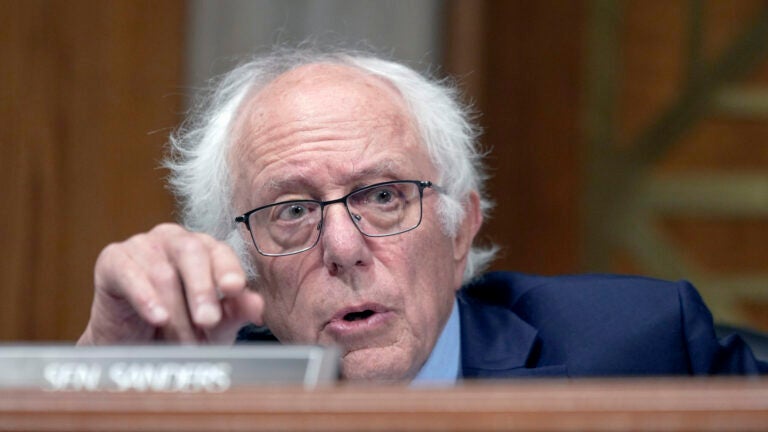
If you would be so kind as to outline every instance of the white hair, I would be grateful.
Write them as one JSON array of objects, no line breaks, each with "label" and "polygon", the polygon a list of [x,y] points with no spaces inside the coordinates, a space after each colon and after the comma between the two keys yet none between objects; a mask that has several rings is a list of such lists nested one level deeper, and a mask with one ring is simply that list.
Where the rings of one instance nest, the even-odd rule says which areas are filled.
[{"label": "white hair", "polygon": [[[428,78],[403,65],[368,54],[346,51],[324,52],[306,48],[278,48],[267,55],[254,58],[221,77],[201,103],[194,107],[189,118],[170,138],[170,153],[164,164],[170,171],[169,184],[181,207],[181,222],[190,230],[208,233],[215,238],[228,242],[240,256],[249,277],[257,277],[246,241],[234,225],[235,210],[232,201],[232,181],[228,158],[238,115],[245,98],[261,90],[280,75],[299,66],[320,63],[330,63],[350,66],[384,79],[398,89],[410,110],[439,178],[433,181],[444,189],[438,209],[443,231],[452,238],[464,217],[464,204],[473,190],[479,193],[482,213],[486,214],[492,205],[485,195],[484,185],[486,178],[482,159],[484,155],[478,145],[479,128],[471,122],[472,110],[461,102],[456,86],[450,81]],[[472,245],[463,278],[467,281],[483,270],[494,257],[496,250],[495,246],[481,247]]]}]

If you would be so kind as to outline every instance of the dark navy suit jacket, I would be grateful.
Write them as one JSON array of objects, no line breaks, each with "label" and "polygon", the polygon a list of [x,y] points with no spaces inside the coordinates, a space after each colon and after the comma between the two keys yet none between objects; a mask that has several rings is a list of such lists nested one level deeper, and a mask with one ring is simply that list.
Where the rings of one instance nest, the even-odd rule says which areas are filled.
[{"label": "dark navy suit jacket", "polygon": [[695,289],[687,282],[669,282],[646,278],[610,275],[590,275],[547,277],[504,272],[488,273],[462,289],[458,295],[461,323],[462,365],[464,378],[496,378],[530,376],[605,376],[747,374],[768,373],[768,364],[755,359],[749,347],[736,335],[717,341],[710,312]]},{"label": "dark navy suit jacket", "polygon": [[[461,327],[462,373],[465,378],[498,378],[552,376],[574,377],[599,376],[736,374],[768,373],[768,364],[755,359],[749,347],[736,335],[718,341],[715,335],[711,314],[694,288],[687,282],[670,282],[638,277],[602,275],[544,277],[505,272],[496,272],[484,275],[461,289],[458,294]],[[248,326],[239,331],[238,341],[275,340],[265,329]]]}]

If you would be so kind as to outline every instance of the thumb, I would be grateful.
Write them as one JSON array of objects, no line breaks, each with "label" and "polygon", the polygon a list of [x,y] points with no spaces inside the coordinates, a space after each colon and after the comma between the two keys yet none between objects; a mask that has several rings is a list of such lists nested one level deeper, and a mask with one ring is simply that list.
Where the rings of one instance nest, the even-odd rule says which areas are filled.
[{"label": "thumb", "polygon": [[222,300],[224,310],[227,314],[231,313],[233,318],[240,319],[242,323],[252,323],[260,326],[264,324],[263,317],[265,303],[263,298],[259,293],[246,289],[238,296],[234,298],[226,298]]},{"label": "thumb", "polygon": [[214,343],[232,343],[235,339],[238,330],[246,324],[252,323],[260,326],[264,324],[263,317],[264,301],[261,295],[252,291],[246,289],[236,296],[232,297],[226,297],[221,300],[221,305],[223,313],[222,319],[218,325],[206,332],[209,342]]}]

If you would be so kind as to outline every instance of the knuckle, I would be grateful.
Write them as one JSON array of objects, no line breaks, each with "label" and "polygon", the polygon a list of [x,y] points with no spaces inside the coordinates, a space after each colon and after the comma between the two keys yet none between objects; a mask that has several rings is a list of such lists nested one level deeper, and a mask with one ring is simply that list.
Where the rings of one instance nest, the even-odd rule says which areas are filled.
[{"label": "knuckle", "polygon": [[152,228],[150,232],[151,234],[163,236],[174,236],[186,232],[182,227],[174,223],[167,222],[159,224]]},{"label": "knuckle", "polygon": [[111,243],[102,249],[96,259],[94,271],[97,275],[102,274],[111,274],[125,267],[126,262],[130,260],[128,251],[125,243]]},{"label": "knuckle", "polygon": [[117,243],[111,243],[102,249],[97,258],[97,267],[99,267],[99,264],[105,264],[113,260],[121,255],[121,245]]},{"label": "knuckle", "polygon": [[221,242],[217,242],[212,245],[211,250],[212,255],[218,258],[229,259],[233,259],[238,258],[231,246],[225,243]]},{"label": "knuckle", "polygon": [[116,243],[111,243],[104,248],[99,254],[96,260],[94,268],[94,284],[97,291],[101,289],[109,286],[110,282],[114,277],[114,272],[116,268],[121,268],[120,263],[122,254],[120,245]]},{"label": "knuckle", "polygon": [[176,269],[168,263],[155,263],[149,270],[149,274],[154,286],[163,287],[172,287],[178,284],[178,275]]},{"label": "knuckle", "polygon": [[203,242],[207,244],[213,244],[218,243],[218,240],[217,240],[212,236],[207,233],[201,232],[192,233],[197,237]]},{"label": "knuckle", "polygon": [[194,236],[184,236],[179,238],[174,241],[173,248],[176,253],[180,255],[193,254],[199,254],[204,252],[204,248],[203,244],[199,239]]},{"label": "knuckle", "polygon": [[138,311],[145,311],[149,309],[154,303],[154,298],[146,292],[139,290],[131,290],[126,294],[130,295],[130,301],[134,309]]},{"label": "knuckle", "polygon": [[146,233],[140,233],[132,236],[127,239],[123,242],[118,244],[118,247],[122,249],[127,248],[140,249],[151,242]]},{"label": "knuckle", "polygon": [[151,256],[157,252],[157,241],[152,237],[150,233],[140,233],[132,236],[123,242],[118,244],[120,250],[127,255],[134,256]]}]

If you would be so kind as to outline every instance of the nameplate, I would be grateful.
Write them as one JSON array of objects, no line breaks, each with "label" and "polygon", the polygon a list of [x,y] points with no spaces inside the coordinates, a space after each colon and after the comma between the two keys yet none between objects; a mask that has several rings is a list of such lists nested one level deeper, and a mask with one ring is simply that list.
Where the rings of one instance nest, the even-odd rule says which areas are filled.
[{"label": "nameplate", "polygon": [[312,346],[296,346],[273,344],[210,346],[115,346],[81,347],[57,345],[26,345],[0,346],[0,388],[9,389],[35,388],[52,391],[166,392],[170,393],[223,392],[236,387],[289,385],[310,388],[335,382],[338,377],[339,354],[336,349]]}]

